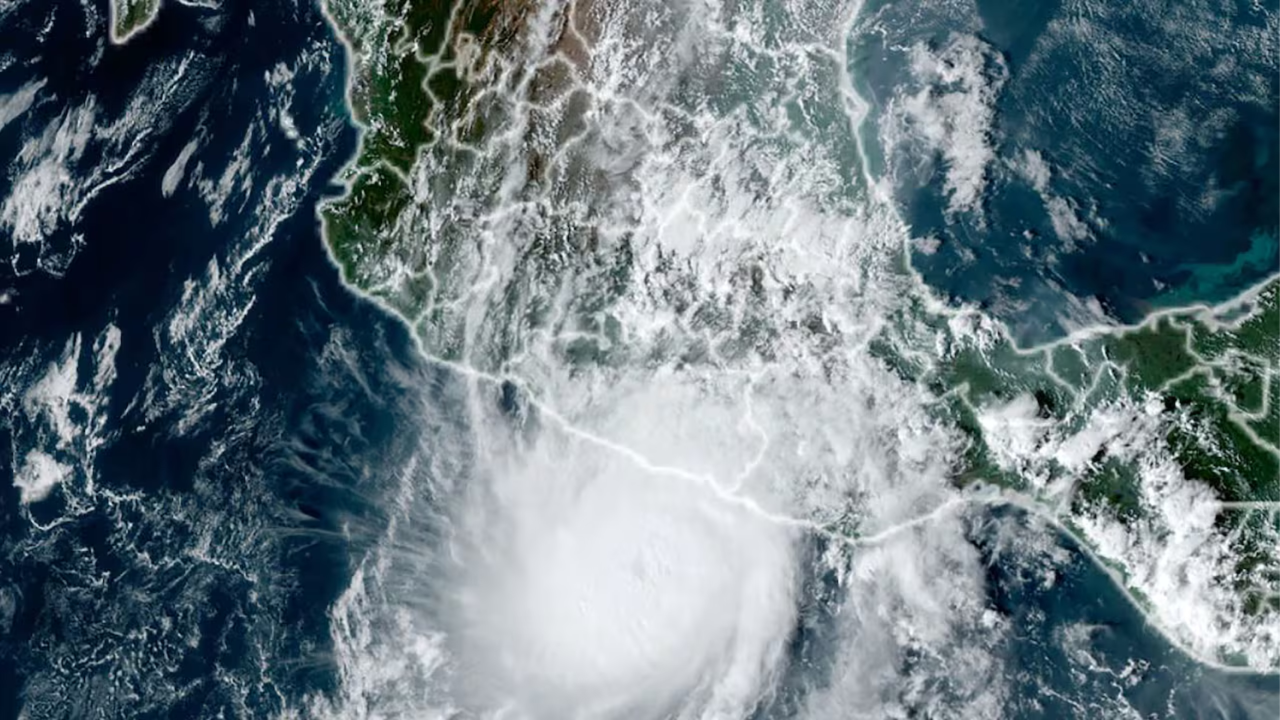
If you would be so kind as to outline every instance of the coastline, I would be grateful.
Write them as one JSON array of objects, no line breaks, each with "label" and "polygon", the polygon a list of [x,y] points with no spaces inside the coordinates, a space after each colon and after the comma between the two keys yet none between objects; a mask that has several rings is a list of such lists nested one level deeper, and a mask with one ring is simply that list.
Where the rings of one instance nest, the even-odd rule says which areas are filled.
[{"label": "coastline", "polygon": [[[947,301],[940,292],[928,283],[912,261],[912,236],[904,231],[901,248],[901,265],[910,277],[913,292],[922,302],[926,313],[949,320],[974,316],[990,322],[989,327],[996,335],[995,342],[1007,344],[1016,355],[1023,357],[1043,356],[1047,371],[1052,372],[1050,352],[1058,348],[1107,337],[1122,337],[1155,329],[1164,319],[1189,317],[1214,330],[1237,326],[1252,316],[1252,311],[1243,313],[1231,320],[1218,320],[1222,316],[1256,303],[1262,293],[1280,286],[1280,268],[1231,297],[1218,303],[1198,301],[1150,310],[1140,320],[1130,323],[1099,323],[1075,329],[1061,337],[1039,343],[1020,345],[1005,322],[969,305],[955,305]],[[1154,617],[1150,606],[1132,591],[1122,572],[1102,558],[1093,544],[1051,508],[1037,500],[1012,490],[1003,489],[995,500],[977,501],[987,504],[1010,504],[1045,520],[1074,541],[1081,551],[1110,578],[1117,588],[1163,638],[1187,657],[1202,665],[1226,672],[1280,678],[1280,665],[1264,668],[1224,663],[1195,651]],[[895,206],[888,187],[872,176],[866,160],[866,141],[871,105],[857,90],[851,73],[847,42],[854,36],[866,0],[856,0],[843,27],[840,53],[842,94],[857,147],[864,183],[871,201],[880,204],[906,228],[905,220]],[[1262,502],[1268,509],[1280,511],[1280,502]]]},{"label": "coastline", "polygon": [[[108,0],[108,17],[109,41],[115,45],[123,45],[146,30],[157,20],[164,0]],[[141,6],[140,15],[132,16],[133,8]],[[122,10],[131,16],[122,22],[120,15]]]},{"label": "coastline", "polygon": [[[1219,321],[1217,317],[1255,301],[1260,294],[1280,281],[1280,270],[1224,302],[1213,304],[1198,302],[1151,311],[1138,322],[1127,324],[1102,323],[1077,329],[1063,337],[1035,345],[1018,346],[1005,323],[974,308],[950,304],[927,282],[911,262],[911,237],[905,232],[901,244],[903,268],[911,279],[912,295],[920,300],[928,313],[943,319],[978,316],[989,319],[994,332],[1020,356],[1035,356],[1066,345],[1103,337],[1128,335],[1155,327],[1163,318],[1194,315],[1211,327],[1229,326],[1230,321]],[[359,136],[354,152],[340,168],[333,184],[344,189],[338,196],[324,199],[315,207],[325,253],[339,273],[342,285],[356,296],[373,302],[405,326],[423,361],[472,378],[494,383],[517,382],[530,396],[530,401],[553,412],[517,377],[496,377],[459,362],[435,356],[428,350],[412,319],[386,301],[350,280],[335,253],[324,208],[349,197],[355,179],[360,174],[355,165],[363,152],[368,126],[358,118],[353,101],[356,64],[354,45],[330,11],[330,0],[321,0],[319,9],[345,51],[344,99],[349,120],[356,128]],[[1165,641],[1199,664],[1232,673],[1280,677],[1280,668],[1261,669],[1243,665],[1224,664],[1195,652],[1152,617],[1149,607],[1134,595],[1120,574],[1097,555],[1095,548],[1042,502],[1003,488],[994,498],[967,498],[961,493],[955,501],[966,503],[1014,505],[1048,521],[1053,527],[1071,538],[1093,563],[1104,570],[1115,585]],[[852,34],[866,0],[851,4],[838,47],[832,51],[840,60],[841,93],[858,150],[858,162],[870,202],[881,203],[902,224],[902,220],[882,184],[871,178],[865,160],[865,129],[870,105],[856,92],[849,69],[847,40]],[[938,509],[902,524],[917,523],[937,515]],[[397,168],[386,167],[405,180]],[[857,537],[843,540],[856,543]]]}]

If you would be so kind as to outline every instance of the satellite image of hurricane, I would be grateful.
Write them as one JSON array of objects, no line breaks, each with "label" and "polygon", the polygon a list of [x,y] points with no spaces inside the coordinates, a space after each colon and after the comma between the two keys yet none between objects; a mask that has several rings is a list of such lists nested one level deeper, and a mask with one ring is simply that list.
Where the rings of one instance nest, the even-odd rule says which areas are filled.
[{"label": "satellite image of hurricane", "polygon": [[0,719],[503,720],[1280,719],[1280,0],[0,0]]}]

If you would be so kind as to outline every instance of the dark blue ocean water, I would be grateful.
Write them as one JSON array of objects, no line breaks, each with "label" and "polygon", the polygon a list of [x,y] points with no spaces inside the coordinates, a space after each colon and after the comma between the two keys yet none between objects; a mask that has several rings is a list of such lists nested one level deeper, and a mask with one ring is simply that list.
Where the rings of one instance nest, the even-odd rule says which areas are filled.
[{"label": "dark blue ocean water", "polygon": [[[1011,3],[980,0],[973,3],[868,3],[863,20],[872,30],[853,39],[854,76],[873,107],[867,133],[876,174],[893,178],[896,196],[916,237],[933,239],[913,252],[912,262],[945,297],[981,305],[1007,322],[1022,342],[1048,341],[1079,325],[1100,321],[1132,322],[1161,307],[1223,301],[1280,270],[1280,42],[1276,35],[1277,2],[1098,3],[1057,0]],[[913,47],[938,55],[961,36],[975,37],[983,53],[981,82],[992,90],[982,140],[991,150],[979,203],[950,213],[946,183],[949,161],[927,142],[900,142],[895,149],[878,147],[885,115],[903,107],[903,96],[928,91],[935,108],[942,96],[974,89],[961,80],[921,77],[913,67]],[[1029,152],[1042,162],[1043,176],[1029,171]],[[911,136],[926,123],[918,116],[905,123]],[[957,105],[971,108],[985,101],[973,94]],[[954,105],[947,117],[959,124]]]},{"label": "dark blue ocean water", "polygon": [[[362,538],[342,536],[341,523],[353,516],[376,528],[381,513],[366,476],[393,459],[399,436],[392,407],[407,392],[388,378],[413,354],[403,328],[343,290],[322,249],[313,208],[356,143],[355,131],[344,120],[342,51],[312,4],[228,2],[216,11],[167,3],[157,23],[125,47],[104,46],[106,3],[91,4],[92,17],[75,2],[32,2],[7,10],[0,21],[3,51],[17,59],[0,70],[0,94],[45,77],[42,100],[0,132],[0,158],[16,158],[23,144],[92,97],[102,126],[118,118],[157,62],[190,57],[173,102],[128,128],[147,149],[126,178],[102,190],[77,218],[50,229],[50,244],[82,233],[83,246],[62,276],[0,268],[0,284],[13,300],[0,308],[0,398],[0,697],[0,717],[264,717],[334,685],[326,610],[346,583]],[[83,410],[70,410],[73,438],[62,448],[54,428],[24,410],[24,395],[78,332],[83,338],[76,392],[89,392],[95,363],[89,347],[110,323],[119,329],[118,377],[103,395],[102,427],[91,431]],[[198,189],[186,183],[166,199],[161,179],[190,139],[204,138],[188,164],[188,179],[199,162],[215,184],[256,122],[247,153],[252,189],[232,197],[216,227]],[[23,507],[12,481],[28,450],[39,447],[78,468],[48,499]],[[312,58],[293,80],[291,110],[306,147],[300,150],[270,119],[269,109],[280,104],[263,78],[280,64],[295,68],[304,52]],[[291,206],[269,202],[271,178],[295,175],[300,162],[320,163]],[[91,141],[82,161],[62,163],[76,177],[115,158]],[[0,197],[14,191],[14,163],[0,180]],[[3,237],[4,254],[39,253]],[[259,235],[268,243],[255,255],[245,249]]]},{"label": "dark blue ocean water", "polygon": [[[327,613],[388,514],[387,480],[421,441],[416,415],[425,388],[448,386],[454,379],[420,362],[403,327],[345,290],[322,248],[314,209],[357,140],[342,103],[342,52],[312,4],[229,2],[214,10],[168,2],[157,23],[123,48],[105,46],[105,5],[32,1],[0,11],[1,95],[46,79],[38,102],[0,130],[0,197],[11,197],[33,166],[21,149],[93,99],[95,128],[120,127],[119,141],[89,139],[80,155],[64,154],[54,167],[76,179],[111,180],[77,212],[61,214],[41,227],[45,245],[20,242],[10,228],[0,232],[0,250],[16,262],[0,264],[0,286],[10,299],[0,313],[0,718],[262,718],[302,705],[309,695],[334,693],[338,682]],[[1067,580],[1039,591],[1022,581],[1034,556],[999,554],[980,523],[973,542],[990,557],[992,605],[1022,630],[1004,652],[1029,689],[1010,717],[1065,716],[1044,686],[1074,701],[1110,690],[1103,671],[1079,681],[1079,659],[1060,647],[1061,628],[1090,622],[1102,628],[1087,640],[1105,667],[1120,667],[1133,656],[1154,666],[1143,683],[1123,691],[1138,708],[1161,713],[1168,697],[1202,717],[1247,717],[1259,694],[1274,693],[1275,679],[1231,678],[1201,669],[1178,655],[1119,596],[1104,575],[1068,551]],[[827,635],[831,578],[811,578],[805,625],[794,636],[793,688],[839,650]],[[14,483],[35,449],[68,466],[68,475],[44,500],[23,504]],[[186,70],[163,72],[177,87],[128,123],[122,117],[160,63],[187,57]],[[48,411],[37,391],[52,362],[75,368],[62,415]],[[114,381],[98,384],[100,341],[118,329]],[[172,194],[164,195],[165,178],[192,139],[199,139]],[[38,270],[42,257],[79,247],[66,268]],[[789,717],[803,698],[784,692],[770,717]],[[297,142],[284,131],[279,112],[286,106],[301,134]],[[281,67],[296,74],[285,83],[271,83]],[[282,183],[304,177],[294,192]]]}]

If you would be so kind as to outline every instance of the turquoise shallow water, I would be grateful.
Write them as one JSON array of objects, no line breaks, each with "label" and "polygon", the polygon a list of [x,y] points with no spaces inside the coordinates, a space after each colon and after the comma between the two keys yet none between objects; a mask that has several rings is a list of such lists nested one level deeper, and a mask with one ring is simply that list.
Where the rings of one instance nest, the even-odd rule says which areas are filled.
[{"label": "turquoise shallow water", "polygon": [[[865,9],[860,31],[852,41],[853,72],[873,109],[864,135],[876,147],[870,159],[874,173],[889,179],[914,236],[929,240],[918,245],[912,261],[929,283],[953,300],[977,303],[1009,323],[1021,342],[1049,341],[1080,325],[1111,321],[1134,322],[1156,307],[1227,300],[1280,268],[1276,231],[1280,192],[1275,4],[1186,3],[1173,10],[1158,3],[1099,5],[1055,1],[1007,5],[992,2],[937,4],[873,3]],[[955,177],[977,191],[971,202],[957,202]]]}]

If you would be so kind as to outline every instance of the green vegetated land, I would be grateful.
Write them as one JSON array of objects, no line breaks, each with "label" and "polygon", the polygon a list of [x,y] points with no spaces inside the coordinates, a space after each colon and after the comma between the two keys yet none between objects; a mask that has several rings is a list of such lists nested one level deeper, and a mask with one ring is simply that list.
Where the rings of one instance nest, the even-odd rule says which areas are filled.
[{"label": "green vegetated land", "polygon": [[122,42],[147,25],[155,16],[159,9],[160,0],[112,0],[113,25],[111,29],[112,39],[117,42]]},{"label": "green vegetated land", "polygon": [[[625,241],[601,250],[592,215],[556,214],[548,160],[578,127],[587,108],[573,86],[586,54],[575,34],[567,33],[567,7],[539,19],[539,32],[528,32],[528,21],[537,8],[526,0],[510,3],[483,2],[443,3],[397,0],[371,4],[357,0],[328,0],[327,10],[354,51],[349,98],[353,114],[364,128],[360,152],[345,172],[350,191],[322,208],[326,241],[347,282],[378,299],[406,319],[433,355],[454,360],[473,350],[494,368],[519,351],[523,337],[545,331],[548,324],[572,321],[579,335],[590,334],[597,297],[617,286],[606,282],[577,289],[567,308],[556,305],[562,280],[587,274],[598,280],[612,273],[628,251]],[[510,248],[484,245],[486,223],[502,214],[501,199],[516,163],[528,172],[519,194],[527,203],[518,218],[520,243]],[[470,296],[485,277],[489,251],[518,253],[507,293],[479,298]],[[471,325],[477,302],[489,304],[483,310],[512,321]],[[522,53],[529,45],[546,42],[535,51],[542,60],[531,66]],[[581,342],[564,352],[585,359],[593,352]],[[566,181],[560,187],[566,195],[578,187]]]},{"label": "green vegetated land", "polygon": [[[1006,341],[990,345],[957,343],[959,349],[944,362],[912,364],[885,350],[885,357],[947,399],[943,409],[969,437],[960,483],[992,483],[1037,496],[1054,508],[1065,501],[1064,520],[1101,510],[1130,523],[1152,511],[1142,497],[1141,464],[1171,454],[1186,478],[1206,484],[1224,504],[1217,521],[1229,533],[1238,562],[1237,579],[1252,611],[1280,610],[1280,564],[1275,556],[1275,536],[1280,529],[1280,513],[1256,504],[1280,501],[1280,280],[1273,280],[1252,298],[1213,310],[1198,309],[1163,314],[1136,328],[1106,332],[1028,352],[1019,351]],[[1013,465],[1000,458],[983,420],[1020,399],[1025,410],[1009,421],[1027,428],[1026,463]],[[1155,424],[1158,446],[1125,447],[1122,425],[1148,421]],[[1086,462],[1064,466],[1062,447],[1092,449]],[[1065,438],[1092,433],[1110,440],[1066,446]]]},{"label": "green vegetated land", "polygon": [[[977,409],[999,406],[1021,395],[1034,396],[1039,417],[1061,421],[1063,429],[1080,430],[1093,411],[1105,402],[1125,399],[1152,412],[1172,417],[1167,438],[1189,477],[1208,483],[1224,501],[1280,501],[1280,405],[1273,401],[1280,381],[1280,281],[1274,281],[1243,308],[1224,310],[1217,315],[1205,310],[1166,314],[1132,330],[1105,333],[1023,354],[1005,342],[990,348],[965,347],[928,378],[938,392],[953,394],[952,408],[963,426],[977,430]],[[990,469],[983,442],[974,442],[971,470],[975,475],[1001,477],[1002,473]],[[1104,456],[1094,464],[1103,476],[1111,472]],[[1097,491],[1086,482],[1080,486],[1085,501]]]},{"label": "green vegetated land", "polygon": [[[328,243],[348,283],[374,294],[408,317],[425,305],[432,290],[426,250],[405,249],[397,240],[405,232],[406,210],[412,211],[413,195],[405,180],[423,150],[440,139],[441,133],[455,133],[459,119],[467,117],[470,101],[486,75],[491,51],[514,38],[524,9],[522,3],[500,3],[495,0],[460,2],[453,0],[327,0],[326,7],[351,49],[352,61],[349,102],[355,118],[364,128],[360,152],[347,171],[349,194],[322,209]],[[415,282],[389,282],[388,272],[413,273]],[[379,261],[391,254],[400,256],[394,266]],[[477,114],[473,127],[478,131],[482,126]]]}]

